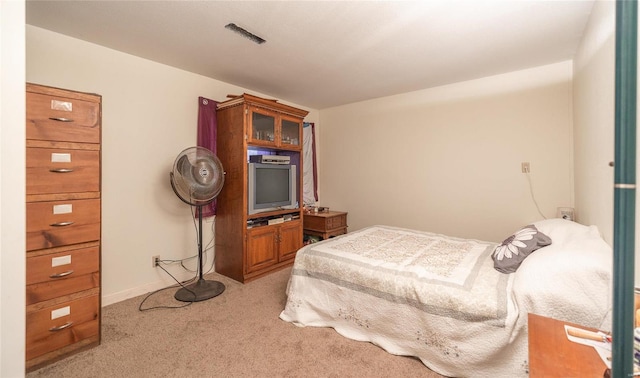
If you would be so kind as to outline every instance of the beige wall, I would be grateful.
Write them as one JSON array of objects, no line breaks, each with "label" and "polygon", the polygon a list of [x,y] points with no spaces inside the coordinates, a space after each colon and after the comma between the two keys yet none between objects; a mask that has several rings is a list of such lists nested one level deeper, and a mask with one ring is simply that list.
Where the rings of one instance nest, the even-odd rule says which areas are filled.
[{"label": "beige wall", "polygon": [[[26,75],[29,82],[101,94],[103,99],[103,144],[102,193],[103,197],[102,260],[103,304],[108,304],[174,283],[163,271],[151,267],[151,257],[158,254],[164,259],[178,259],[197,254],[196,236],[189,207],[180,201],[171,190],[168,174],[178,153],[196,142],[197,102],[199,95],[219,101],[226,99],[226,94],[257,93],[218,81],[31,26],[27,26],[26,40],[27,44]],[[183,279],[192,275],[175,265],[171,271]],[[205,245],[210,240],[213,223],[205,222]],[[317,122],[317,112],[312,111],[307,119]],[[196,264],[194,260],[186,265],[195,268]],[[212,262],[210,253],[207,262]]]},{"label": "beige wall", "polygon": [[582,223],[597,225],[606,241],[612,244],[613,222],[613,180],[614,170],[608,163],[614,160],[614,133],[615,39],[615,3],[608,1],[596,1],[584,37],[574,61],[574,110],[575,124],[574,128],[575,194],[577,220]]},{"label": "beige wall", "polygon": [[25,364],[25,296],[24,287],[26,279],[25,270],[25,179],[25,130],[24,126],[25,104],[24,88],[25,68],[25,49],[24,45],[25,25],[25,7],[23,1],[0,1],[0,80],[0,273],[0,377],[19,377],[24,374]]},{"label": "beige wall", "polygon": [[[574,61],[575,77],[574,84],[575,100],[575,151],[576,205],[580,210],[578,214],[582,223],[597,224],[607,243],[613,244],[614,184],[614,169],[607,164],[615,158],[615,3],[610,1],[596,1],[581,46]],[[636,230],[635,287],[640,286],[640,258],[636,249],[640,244],[640,209],[636,208]],[[640,164],[636,164],[639,172],[635,176],[640,177]]]},{"label": "beige wall", "polygon": [[555,217],[557,207],[573,206],[571,61],[542,67],[322,110],[319,136],[320,184],[320,204],[349,212],[349,225],[352,230],[375,224],[383,224],[427,230],[450,235],[496,241],[500,241],[521,226],[541,218],[531,197],[527,176],[521,172],[521,162],[530,162],[532,185],[539,206],[546,217]]}]

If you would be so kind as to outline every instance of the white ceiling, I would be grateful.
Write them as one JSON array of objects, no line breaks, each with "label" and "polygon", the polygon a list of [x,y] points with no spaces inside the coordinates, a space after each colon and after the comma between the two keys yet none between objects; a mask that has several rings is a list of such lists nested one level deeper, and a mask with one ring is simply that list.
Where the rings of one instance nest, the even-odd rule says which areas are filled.
[{"label": "white ceiling", "polygon": [[[319,109],[522,69],[572,59],[584,31],[594,0],[553,1],[499,0],[344,1],[26,1],[26,20],[29,24],[264,93],[276,98]],[[265,39],[266,43],[259,45],[226,29],[227,23],[233,23]]]}]

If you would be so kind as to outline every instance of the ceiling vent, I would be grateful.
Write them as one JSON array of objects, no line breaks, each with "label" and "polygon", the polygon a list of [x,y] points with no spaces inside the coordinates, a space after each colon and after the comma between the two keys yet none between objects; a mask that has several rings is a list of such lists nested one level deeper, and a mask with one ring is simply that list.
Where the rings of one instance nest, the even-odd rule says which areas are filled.
[{"label": "ceiling vent", "polygon": [[233,31],[238,34],[252,41],[257,44],[261,44],[267,41],[264,39],[248,31],[241,27],[240,27],[233,23],[229,23],[224,27],[226,28]]}]

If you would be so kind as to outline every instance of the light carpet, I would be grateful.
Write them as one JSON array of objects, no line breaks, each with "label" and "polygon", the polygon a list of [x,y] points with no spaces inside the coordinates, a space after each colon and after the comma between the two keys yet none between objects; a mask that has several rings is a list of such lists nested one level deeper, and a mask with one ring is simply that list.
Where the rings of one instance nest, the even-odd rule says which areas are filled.
[{"label": "light carpet", "polygon": [[[354,341],[341,336],[331,328],[298,327],[278,319],[286,300],[285,290],[291,269],[287,268],[243,285],[226,277],[210,273],[206,278],[223,282],[227,288],[220,296],[178,309],[161,309],[142,312],[138,310],[144,295],[104,307],[102,315],[102,343],[98,347],[79,353],[30,373],[26,377],[306,377],[442,377],[427,368],[417,359],[392,355],[370,343]],[[177,289],[171,289],[153,295],[144,306],[178,306],[184,304],[172,298]]]}]

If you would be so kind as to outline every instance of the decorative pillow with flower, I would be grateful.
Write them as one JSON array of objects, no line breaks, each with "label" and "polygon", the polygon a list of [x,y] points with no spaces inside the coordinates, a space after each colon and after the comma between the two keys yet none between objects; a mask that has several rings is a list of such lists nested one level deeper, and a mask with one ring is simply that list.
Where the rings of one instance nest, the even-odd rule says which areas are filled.
[{"label": "decorative pillow with flower", "polygon": [[499,245],[497,246],[492,255],[494,262],[494,268],[498,271],[504,273],[514,273],[527,256],[536,250],[540,248],[551,244],[551,239],[546,235],[541,232],[533,225],[527,225],[506,239]]}]

